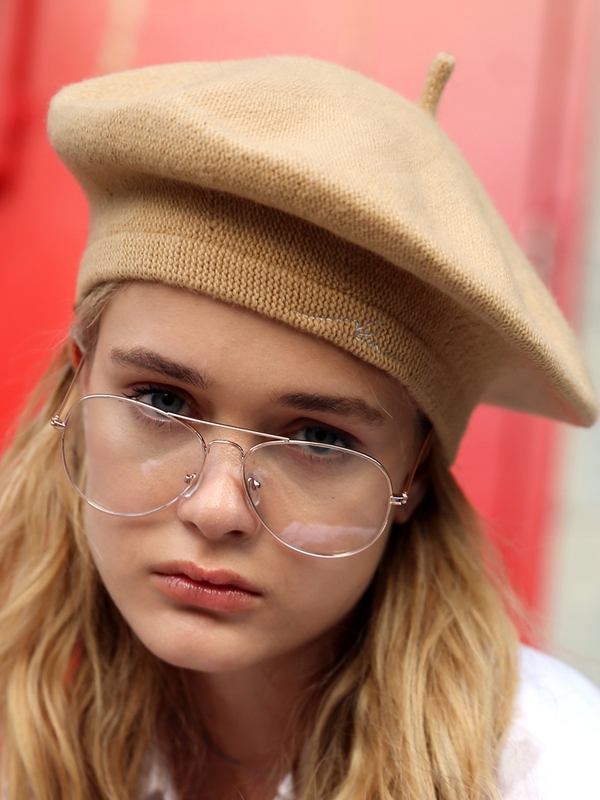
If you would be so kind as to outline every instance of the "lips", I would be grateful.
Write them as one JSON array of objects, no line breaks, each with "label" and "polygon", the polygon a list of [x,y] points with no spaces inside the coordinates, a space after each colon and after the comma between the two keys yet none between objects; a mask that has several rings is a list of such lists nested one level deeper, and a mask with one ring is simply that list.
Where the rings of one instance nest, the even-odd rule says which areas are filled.
[{"label": "lips", "polygon": [[259,589],[235,573],[227,570],[207,570],[189,561],[177,561],[159,565],[154,572],[154,578],[160,591],[172,600],[184,605],[212,611],[229,612],[249,610],[258,603],[262,595]]}]

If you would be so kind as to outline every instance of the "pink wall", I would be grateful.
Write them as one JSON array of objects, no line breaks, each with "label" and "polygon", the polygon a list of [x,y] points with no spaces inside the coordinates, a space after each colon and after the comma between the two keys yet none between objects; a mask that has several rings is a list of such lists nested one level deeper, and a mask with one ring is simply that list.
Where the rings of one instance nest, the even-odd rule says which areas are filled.
[{"label": "pink wall", "polygon": [[[459,64],[442,101],[439,119],[472,164],[514,232],[551,285],[568,316],[576,321],[581,281],[581,236],[588,188],[591,82],[595,24],[593,0],[505,0],[495,3],[478,0],[422,0],[417,4],[394,0],[165,0],[4,0],[0,4],[0,316],[0,410],[5,430],[47,361],[47,352],[63,337],[68,323],[77,263],[85,238],[86,212],[79,190],[45,143],[44,118],[49,97],[62,85],[91,75],[149,63],[191,59],[217,60],[280,53],[298,53],[336,61],[356,68],[416,100],[431,57],[442,48],[455,54]],[[547,542],[554,486],[557,430],[553,424],[483,407],[475,416],[455,469],[473,500],[488,519],[506,557],[514,583],[532,608],[543,611]]]}]

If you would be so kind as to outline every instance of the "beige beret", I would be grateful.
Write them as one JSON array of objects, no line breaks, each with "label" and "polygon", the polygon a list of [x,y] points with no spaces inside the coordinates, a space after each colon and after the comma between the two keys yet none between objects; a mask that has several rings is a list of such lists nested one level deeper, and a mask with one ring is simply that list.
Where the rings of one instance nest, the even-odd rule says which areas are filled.
[{"label": "beige beret", "polygon": [[325,339],[390,374],[404,385],[432,422],[451,462],[474,406],[482,401],[589,426],[598,414],[594,392],[571,330],[469,167],[432,116],[452,63],[443,56],[434,63],[420,107],[363,76],[336,65],[299,57],[273,57],[246,61],[161,65],[93,79],[63,89],[52,101],[48,123],[51,143],[84,188],[91,206],[91,229],[78,281],[78,297],[108,279],[159,281],[197,291],[248,308]]}]

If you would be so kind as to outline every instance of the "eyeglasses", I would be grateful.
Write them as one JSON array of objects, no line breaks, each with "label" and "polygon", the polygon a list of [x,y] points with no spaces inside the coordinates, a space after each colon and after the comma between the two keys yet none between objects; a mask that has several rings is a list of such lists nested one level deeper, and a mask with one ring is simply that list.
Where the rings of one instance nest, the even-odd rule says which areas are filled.
[{"label": "eyeglasses", "polygon": [[[88,395],[74,403],[63,420],[61,416],[72,387],[50,424],[62,433],[62,459],[67,476],[75,490],[89,505],[105,513],[121,517],[139,517],[154,513],[192,495],[202,482],[204,464],[213,444],[233,445],[240,453],[242,481],[250,507],[263,525],[279,540],[296,551],[320,557],[340,557],[358,553],[374,543],[386,528],[393,507],[405,504],[417,468],[430,438],[429,433],[401,494],[395,496],[387,470],[373,457],[341,446],[299,440],[191,418],[162,410],[139,400],[107,394]],[[245,450],[234,439],[240,437],[257,441]]]}]

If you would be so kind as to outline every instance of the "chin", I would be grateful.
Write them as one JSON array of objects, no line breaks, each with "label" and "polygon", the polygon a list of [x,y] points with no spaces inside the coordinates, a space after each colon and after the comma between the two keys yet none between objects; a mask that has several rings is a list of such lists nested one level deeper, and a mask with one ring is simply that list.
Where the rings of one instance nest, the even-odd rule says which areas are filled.
[{"label": "chin", "polygon": [[247,645],[227,631],[216,632],[204,630],[203,620],[194,621],[178,628],[175,624],[135,625],[128,620],[129,625],[145,647],[157,658],[175,667],[194,671],[214,674],[232,672],[257,665],[270,658],[266,653],[252,652]]}]

